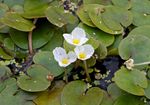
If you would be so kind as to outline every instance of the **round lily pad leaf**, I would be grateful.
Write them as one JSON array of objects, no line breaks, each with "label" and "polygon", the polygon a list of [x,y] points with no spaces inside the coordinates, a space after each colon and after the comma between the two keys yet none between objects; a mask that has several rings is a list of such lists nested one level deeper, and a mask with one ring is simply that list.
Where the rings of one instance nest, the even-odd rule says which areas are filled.
[{"label": "round lily pad leaf", "polygon": [[82,22],[87,25],[92,27],[96,27],[95,26],[91,20],[88,14],[88,9],[90,5],[84,5],[80,6],[81,7],[77,10],[77,14]]},{"label": "round lily pad leaf", "polygon": [[149,54],[150,50],[149,46],[150,44],[150,39],[148,37],[139,35],[131,35],[133,36],[129,36],[122,40],[119,45],[119,55],[120,55],[122,59],[127,60],[130,58],[132,58],[133,59],[135,64],[137,63],[141,63],[150,61],[150,52]]},{"label": "round lily pad leaf", "polygon": [[6,13],[4,17],[0,19],[0,22],[4,23],[2,24],[8,25],[8,26],[16,29],[22,31],[31,31],[35,28],[34,24],[30,21],[25,19],[20,15],[17,13],[13,12],[9,12],[7,13]]},{"label": "round lily pad leaf", "polygon": [[46,51],[42,51],[37,53],[36,53],[33,58],[34,63],[43,65],[46,69],[47,68],[48,71],[55,77],[59,76],[60,75],[64,72],[64,69],[58,65],[58,64],[55,60],[53,56],[52,52]]},{"label": "round lily pad leaf", "polygon": [[125,94],[127,95],[123,95],[118,98],[113,105],[145,105],[144,101],[141,100],[140,97],[134,96],[135,95]]},{"label": "round lily pad leaf", "polygon": [[88,37],[93,37],[94,39],[99,41],[107,47],[111,45],[114,41],[114,36],[113,36],[110,34],[104,32],[96,28],[92,28],[82,23],[81,22],[78,26],[84,29],[85,31],[88,35]]},{"label": "round lily pad leaf", "polygon": [[111,97],[109,93],[108,95],[108,93],[104,91],[104,94],[103,99],[100,105],[113,105],[114,101],[112,97]]},{"label": "round lily pad leaf", "polygon": [[146,93],[144,93],[144,88],[147,88],[148,85],[146,76],[145,76],[144,72],[134,69],[131,71],[130,71],[127,69],[123,67],[115,73],[115,75],[114,80],[117,86],[123,90],[134,95],[142,96]]},{"label": "round lily pad leaf", "polygon": [[150,80],[148,80],[148,86],[145,90],[145,95],[149,100],[150,98]]},{"label": "round lily pad leaf", "polygon": [[11,9],[11,10],[20,14],[24,12],[23,6],[21,5],[14,5]]},{"label": "round lily pad leaf", "polygon": [[37,104],[35,105],[61,105],[60,99],[61,93],[63,89],[64,85],[64,82],[60,81],[56,81],[56,83],[54,87],[49,91],[42,92],[42,93],[38,95],[38,97],[33,101]]},{"label": "round lily pad leaf", "polygon": [[123,27],[121,26],[128,27],[132,22],[133,18],[131,12],[126,9],[122,8],[123,7],[112,6],[109,6],[105,7],[103,14],[102,12],[102,17],[103,21],[107,27],[108,27],[112,30],[122,30]]},{"label": "round lily pad leaf", "polygon": [[62,92],[61,99],[61,104],[64,105],[76,105],[80,103],[80,105],[100,105],[101,102],[103,98],[103,92],[100,88],[96,87],[91,88],[86,92],[87,87],[86,83],[85,83],[82,81],[75,81],[71,82],[65,86]]},{"label": "round lily pad leaf", "polygon": [[29,75],[24,74],[18,77],[17,81],[17,85],[23,90],[31,92],[37,92],[46,90],[51,84],[51,83],[52,82],[47,80],[47,75],[51,74],[50,73],[44,66],[38,65],[33,65],[27,70],[27,74]]},{"label": "round lily pad leaf", "polygon": [[110,34],[115,34],[113,35],[119,34],[123,32],[123,30],[122,26],[120,30],[113,30],[111,29],[107,26],[105,24],[102,18],[102,14],[105,10],[106,7],[102,5],[95,4],[91,4],[92,9],[91,7],[89,10],[89,17],[90,17],[92,21],[95,25],[96,26],[103,31]]},{"label": "round lily pad leaf", "polygon": [[[32,35],[33,47],[34,49],[39,48],[46,44],[52,37],[54,33],[54,31],[52,27],[50,26],[52,25],[46,24],[42,24],[34,30]],[[11,38],[17,46],[18,46],[23,49],[28,49],[28,33],[22,32],[14,29],[10,29],[10,34]]]},{"label": "round lily pad leaf", "polygon": [[10,73],[10,69],[8,67],[4,66],[0,66],[0,82],[1,80],[4,76],[9,76],[7,75],[8,73],[9,71]]},{"label": "round lily pad leaf", "polygon": [[106,5],[110,5],[111,4],[111,0],[84,0],[83,3],[86,4],[97,4]]},{"label": "round lily pad leaf", "polygon": [[74,20],[78,19],[76,17],[69,13],[65,13],[63,7],[54,6],[50,6],[50,8],[49,6],[45,12],[45,14],[47,18],[50,22],[58,27],[61,27],[68,23],[73,24],[77,21]]},{"label": "round lily pad leaf", "polygon": [[40,18],[45,17],[45,12],[48,7],[48,3],[42,0],[25,0],[24,5],[24,11],[25,11],[22,15],[23,17],[28,18]]},{"label": "round lily pad leaf", "polygon": [[131,7],[131,1],[129,0],[112,0],[112,3],[116,6],[122,7],[123,9],[123,7],[127,9],[130,9]]},{"label": "round lily pad leaf", "polygon": [[8,49],[13,51],[15,47],[15,45],[11,38],[5,38],[4,41],[4,45],[3,43],[4,47],[6,47]]},{"label": "round lily pad leaf", "polygon": [[0,18],[2,18],[9,9],[9,8],[6,4],[2,3],[0,3]]}]

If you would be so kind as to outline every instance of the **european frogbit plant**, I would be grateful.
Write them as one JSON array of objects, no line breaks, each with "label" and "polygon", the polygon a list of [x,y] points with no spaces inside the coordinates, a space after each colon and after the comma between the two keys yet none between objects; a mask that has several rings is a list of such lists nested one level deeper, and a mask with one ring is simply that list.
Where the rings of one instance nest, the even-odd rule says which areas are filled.
[{"label": "european frogbit plant", "polygon": [[87,42],[88,40],[87,36],[86,38],[86,33],[85,32],[82,28],[76,27],[72,32],[71,34],[65,34],[67,33],[63,34],[64,39],[70,44],[76,46],[80,46]]}]

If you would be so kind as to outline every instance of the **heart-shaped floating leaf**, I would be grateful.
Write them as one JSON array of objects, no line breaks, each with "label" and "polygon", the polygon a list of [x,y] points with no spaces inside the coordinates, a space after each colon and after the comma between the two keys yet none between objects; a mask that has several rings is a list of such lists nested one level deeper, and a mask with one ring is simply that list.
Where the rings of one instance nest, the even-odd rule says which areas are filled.
[{"label": "heart-shaped floating leaf", "polygon": [[[34,50],[35,48],[39,48],[46,44],[52,37],[54,33],[54,31],[51,25],[50,24],[46,24],[44,23],[42,24],[33,31],[32,42],[33,40],[33,46]],[[22,32],[14,29],[10,29],[10,34],[11,38],[17,46],[18,46],[23,49],[28,49],[28,33]]]},{"label": "heart-shaped floating leaf", "polygon": [[0,96],[0,100],[1,104],[6,105],[11,105],[9,104],[18,105],[34,105],[32,101],[28,101],[27,98],[26,100],[24,94],[20,94],[19,95],[20,91],[18,91],[18,88],[16,84],[16,80],[14,78],[10,78],[8,79],[3,82],[4,87],[5,87],[1,92]]},{"label": "heart-shaped floating leaf", "polygon": [[150,21],[150,14],[149,16],[150,12],[150,1],[148,0],[133,0],[132,2],[132,6],[131,10],[133,14],[133,24],[137,26],[145,25],[149,25],[150,23],[149,19]]},{"label": "heart-shaped floating leaf", "polygon": [[65,13],[63,7],[54,6],[50,6],[50,8],[49,6],[45,12],[47,19],[53,24],[59,27],[61,27],[68,23],[73,24],[74,24],[74,23],[77,18],[71,14],[69,13]]},{"label": "heart-shaped floating leaf", "polygon": [[62,92],[61,99],[61,104],[64,105],[76,105],[80,104],[81,105],[100,105],[101,102],[103,97],[103,92],[100,88],[96,87],[90,88],[85,94],[86,88],[87,90],[87,85],[82,81],[75,81],[71,82],[65,86]]},{"label": "heart-shaped floating leaf", "polygon": [[105,10],[106,7],[102,5],[95,4],[91,4],[92,9],[91,7],[89,10],[89,17],[90,17],[92,21],[95,25],[96,26],[103,31],[107,33],[113,34],[116,35],[114,34],[119,34],[123,32],[123,28],[122,28],[119,30],[113,30],[106,26],[102,18],[102,14]]},{"label": "heart-shaped floating leaf", "polygon": [[150,98],[150,80],[148,80],[148,86],[145,90],[145,95],[149,100]]},{"label": "heart-shaped floating leaf", "polygon": [[19,76],[17,80],[17,85],[22,89],[26,91],[33,92],[43,91],[47,89],[51,84],[51,81],[49,81],[48,82],[47,77],[50,73],[44,66],[38,65],[33,65],[27,70],[27,74],[29,75],[22,74],[24,75]]},{"label": "heart-shaped floating leaf", "polygon": [[88,14],[89,5],[84,5],[80,6],[81,7],[77,10],[77,14],[82,22],[87,25],[92,27],[96,27],[95,26],[91,20]]},{"label": "heart-shaped floating leaf", "polygon": [[122,59],[126,60],[130,58],[132,58],[133,59],[135,64],[138,63],[149,62],[150,60],[150,52],[149,54],[150,50],[149,46],[150,44],[150,39],[148,37],[139,35],[131,35],[133,36],[129,36],[122,40],[119,45],[119,55],[120,55]]},{"label": "heart-shaped floating leaf", "polygon": [[142,96],[144,95],[144,88],[147,88],[148,83],[147,82],[146,76],[145,76],[144,72],[134,69],[135,70],[130,71],[127,69],[123,67],[115,73],[115,75],[114,80],[118,87],[122,89],[123,89],[123,90],[135,95]]},{"label": "heart-shaped floating leaf", "polygon": [[5,14],[9,9],[7,5],[3,3],[1,3],[0,6],[0,18],[4,16]]},{"label": "heart-shaped floating leaf", "polygon": [[2,78],[2,77],[7,76],[8,76],[8,72],[10,72],[10,69],[8,67],[4,66],[0,66],[0,82]]},{"label": "heart-shaped floating leaf", "polygon": [[55,60],[52,53],[48,51],[42,51],[37,53],[36,53],[34,57],[33,58],[34,63],[43,65],[45,67],[50,71],[48,72],[52,72],[50,73],[55,77],[59,76],[60,75],[64,72],[64,69],[58,65],[58,64]]},{"label": "heart-shaped floating leaf", "polygon": [[104,91],[104,94],[103,99],[100,105],[113,105],[114,101],[110,95],[109,93],[108,95],[108,93]]},{"label": "heart-shaped floating leaf", "polygon": [[88,35],[88,37],[93,37],[94,39],[99,41],[103,43],[101,44],[103,44],[108,47],[109,46],[114,42],[114,36],[111,35],[100,30],[96,28],[93,28],[89,27],[86,25],[82,23],[81,22],[78,26],[84,29],[85,31]]},{"label": "heart-shaped floating leaf", "polygon": [[48,7],[48,3],[44,1],[40,0],[25,0],[24,5],[24,9],[25,13],[21,14],[24,16],[22,17],[29,18],[38,18],[45,17],[45,11]]},{"label": "heart-shaped floating leaf", "polygon": [[64,85],[64,82],[60,81],[56,81],[56,82],[55,86],[50,90],[52,91],[46,91],[41,93],[34,101],[36,104],[37,105],[61,105],[60,99],[61,93],[63,89]]},{"label": "heart-shaped floating leaf", "polygon": [[106,8],[105,6],[104,12],[102,14],[102,18],[106,26],[110,28],[112,30],[122,30],[123,27],[121,26],[128,27],[132,22],[133,18],[131,12],[121,7],[113,6],[107,6]]},{"label": "heart-shaped floating leaf", "polygon": [[7,14],[2,18],[0,20],[3,24],[8,25],[8,26],[16,29],[22,31],[31,31],[35,28],[34,24],[30,21],[25,19],[17,13],[13,12],[7,12],[9,13],[5,13]]},{"label": "heart-shaped floating leaf", "polygon": [[123,9],[123,7],[127,9],[130,9],[131,7],[131,1],[129,0],[112,0],[112,3],[116,6],[122,7]]},{"label": "heart-shaped floating leaf", "polygon": [[140,97],[134,96],[135,95],[125,94],[127,95],[123,95],[118,98],[113,105],[145,105],[144,101],[141,100]]},{"label": "heart-shaped floating leaf", "polygon": [[8,49],[13,51],[15,47],[15,45],[11,38],[5,38],[4,41],[4,47],[6,47]]},{"label": "heart-shaped floating leaf", "polygon": [[63,33],[59,30],[55,30],[54,33],[53,37],[52,37],[46,45],[41,48],[41,50],[46,51],[53,51],[54,48],[62,46],[64,40],[62,35]]}]

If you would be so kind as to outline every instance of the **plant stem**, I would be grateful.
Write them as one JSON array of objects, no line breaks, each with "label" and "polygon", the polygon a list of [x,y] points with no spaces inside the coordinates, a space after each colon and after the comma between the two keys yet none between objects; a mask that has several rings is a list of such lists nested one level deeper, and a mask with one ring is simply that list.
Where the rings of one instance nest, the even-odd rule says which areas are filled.
[{"label": "plant stem", "polygon": [[88,72],[87,64],[85,60],[82,62],[84,62],[85,70],[86,75],[89,83],[90,81],[91,83],[91,79],[90,76]]},{"label": "plant stem", "polygon": [[67,70],[68,69],[64,68],[64,78],[66,83],[68,83],[68,81]]},{"label": "plant stem", "polygon": [[[32,40],[32,36],[33,30],[29,32],[28,37],[28,44],[29,54],[32,55],[33,55],[33,49]],[[35,24],[37,20],[38,19],[34,19],[33,24]]]}]

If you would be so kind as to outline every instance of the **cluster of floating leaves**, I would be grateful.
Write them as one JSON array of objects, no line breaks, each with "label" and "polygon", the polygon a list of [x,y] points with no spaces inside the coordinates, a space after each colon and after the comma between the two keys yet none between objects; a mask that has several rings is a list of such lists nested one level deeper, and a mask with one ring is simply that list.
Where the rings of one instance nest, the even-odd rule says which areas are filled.
[{"label": "cluster of floating leaves", "polygon": [[[70,105],[130,105],[149,105],[150,93],[150,70],[149,66],[150,62],[150,47],[149,49],[150,41],[150,0],[14,0],[0,0],[0,103],[4,105]],[[33,55],[29,55],[28,44],[28,34],[32,32],[32,45],[34,53]],[[82,61],[86,60],[88,73],[91,78],[91,81],[87,81],[84,63]],[[65,84],[63,81],[64,67],[68,75],[69,83]],[[79,31],[73,32],[76,29],[83,30],[85,31]],[[32,21],[36,19],[36,24]],[[59,48],[57,50],[54,51],[55,48]],[[72,33],[70,35],[66,33]]]}]

